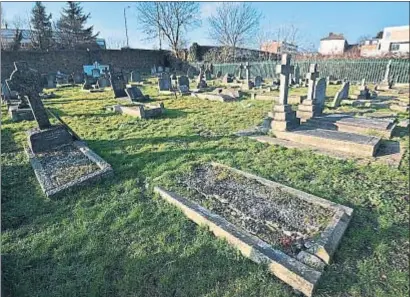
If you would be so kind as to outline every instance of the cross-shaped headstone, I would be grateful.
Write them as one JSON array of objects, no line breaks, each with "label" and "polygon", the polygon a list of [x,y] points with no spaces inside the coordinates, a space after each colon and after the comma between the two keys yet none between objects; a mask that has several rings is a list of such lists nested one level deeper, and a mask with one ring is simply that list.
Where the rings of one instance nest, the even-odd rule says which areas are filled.
[{"label": "cross-shaped headstone", "polygon": [[282,57],[281,61],[281,65],[277,65],[276,68],[276,73],[281,75],[280,76],[280,89],[279,104],[282,105],[287,105],[288,103],[288,95],[289,75],[294,71],[294,67],[290,65],[291,57],[291,55],[287,54],[283,54]]},{"label": "cross-shaped headstone", "polygon": [[246,62],[245,66],[246,74],[246,81],[249,82],[250,78],[250,72],[251,64],[250,66],[249,62]]},{"label": "cross-shaped headstone", "polygon": [[315,82],[319,75],[319,73],[317,70],[317,64],[310,64],[309,71],[306,76],[306,77],[308,80],[308,89],[307,100],[314,100],[315,88]]},{"label": "cross-shaped headstone", "polygon": [[33,69],[29,68],[26,62],[14,62],[14,66],[15,68],[10,77],[9,83],[10,87],[18,92],[19,96],[27,98],[32,111],[40,129],[43,130],[51,127],[46,110],[39,95],[42,90],[41,77],[39,73]]},{"label": "cross-shaped headstone", "polygon": [[384,81],[387,82],[388,82],[390,74],[392,60],[389,60],[388,64],[387,64],[385,73],[384,77]]}]

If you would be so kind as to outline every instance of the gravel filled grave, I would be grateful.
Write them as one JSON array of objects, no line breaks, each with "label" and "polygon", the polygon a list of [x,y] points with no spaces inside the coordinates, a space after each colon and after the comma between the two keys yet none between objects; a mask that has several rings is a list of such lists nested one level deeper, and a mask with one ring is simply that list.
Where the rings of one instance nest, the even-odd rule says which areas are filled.
[{"label": "gravel filled grave", "polygon": [[76,147],[74,145],[70,144],[48,152],[46,153],[37,154],[36,156],[40,162],[48,176],[49,176],[53,187],[58,187],[76,179],[94,172],[100,170],[99,166],[93,162],[83,153]]},{"label": "gravel filled grave", "polygon": [[279,188],[269,187],[256,180],[251,179],[223,168],[215,167],[211,165],[197,166],[194,171],[181,177],[178,184],[187,190],[190,199],[261,239],[274,247],[278,248],[290,256],[296,256],[300,251],[305,249],[309,246],[309,242],[319,236],[334,215],[333,211],[320,206],[309,203]]}]

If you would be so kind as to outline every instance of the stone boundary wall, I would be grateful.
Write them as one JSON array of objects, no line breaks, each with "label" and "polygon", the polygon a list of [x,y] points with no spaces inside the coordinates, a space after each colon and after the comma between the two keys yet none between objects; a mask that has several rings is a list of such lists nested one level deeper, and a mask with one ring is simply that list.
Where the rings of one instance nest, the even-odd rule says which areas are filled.
[{"label": "stone boundary wall", "polygon": [[41,74],[52,73],[59,71],[64,73],[83,72],[83,65],[90,65],[96,61],[102,64],[108,64],[120,69],[128,71],[139,69],[140,71],[149,73],[152,66],[157,65],[164,64],[164,58],[168,53],[168,51],[149,50],[139,49],[126,49],[122,50],[82,50],[44,51],[1,51],[1,80],[2,82],[9,77],[14,68],[13,61],[24,61],[28,62],[29,66],[38,70]]}]

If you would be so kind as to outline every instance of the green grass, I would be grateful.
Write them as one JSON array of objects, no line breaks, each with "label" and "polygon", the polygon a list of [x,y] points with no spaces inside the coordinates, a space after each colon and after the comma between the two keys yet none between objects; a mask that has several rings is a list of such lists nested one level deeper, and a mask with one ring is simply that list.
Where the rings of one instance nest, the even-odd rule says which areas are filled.
[{"label": "green grass", "polygon": [[[5,296],[55,297],[60,296],[245,296],[298,296],[291,288],[271,275],[262,267],[241,256],[224,241],[217,239],[207,230],[198,227],[177,210],[152,193],[153,186],[159,184],[166,186],[195,163],[217,161],[299,189],[355,209],[354,216],[331,265],[326,268],[315,296],[381,296],[408,296],[409,290],[408,256],[409,232],[408,178],[408,152],[400,169],[379,165],[361,165],[314,154],[309,152],[268,145],[232,135],[235,131],[257,125],[271,108],[271,102],[245,100],[233,103],[210,102],[188,97],[157,96],[153,85],[144,85],[142,92],[164,102],[167,112],[159,119],[142,120],[105,111],[104,106],[116,103],[111,92],[90,94],[77,89],[65,89],[55,92],[62,97],[48,100],[46,105],[54,110],[98,154],[113,166],[115,175],[110,179],[49,199],[43,195],[23,149],[26,144],[25,130],[36,126],[34,122],[13,123],[6,114],[6,108],[2,105],[2,193],[2,288]],[[400,141],[408,142],[408,133],[401,135]],[[332,96],[338,87],[329,87]]]}]

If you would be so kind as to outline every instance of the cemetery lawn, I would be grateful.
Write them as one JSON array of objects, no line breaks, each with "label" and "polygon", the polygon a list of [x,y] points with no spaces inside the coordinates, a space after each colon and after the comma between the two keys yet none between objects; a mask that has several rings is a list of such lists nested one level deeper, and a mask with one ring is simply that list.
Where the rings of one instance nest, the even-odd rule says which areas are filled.
[{"label": "cemetery lawn", "polygon": [[[144,93],[165,103],[166,113],[157,119],[143,120],[106,111],[103,106],[116,104],[111,91],[103,93],[84,93],[78,87],[55,91],[59,98],[45,100],[46,106],[56,112],[90,147],[114,168],[114,176],[98,183],[49,199],[44,196],[23,150],[26,143],[25,130],[35,127],[35,122],[13,123],[2,105],[1,149],[2,165],[1,178],[2,214],[2,296],[54,297],[61,296],[186,296],[190,297],[233,296],[275,296],[282,297],[299,295],[260,266],[243,257],[225,242],[189,220],[177,209],[163,201],[153,193],[153,186],[171,184],[173,179],[186,172],[192,163],[214,161],[229,165],[353,208],[354,215],[331,264],[326,268],[314,297],[343,296],[394,297],[409,296],[409,206],[408,169],[409,155],[407,151],[399,168],[339,160],[309,152],[269,145],[233,135],[236,131],[258,125],[271,108],[270,102],[247,99],[232,103],[212,102],[188,97],[156,96],[155,84],[147,84],[141,89]],[[396,139],[408,144],[408,132],[401,128]],[[334,95],[339,86],[329,86],[328,95]],[[307,93],[305,88],[290,93]]]}]

